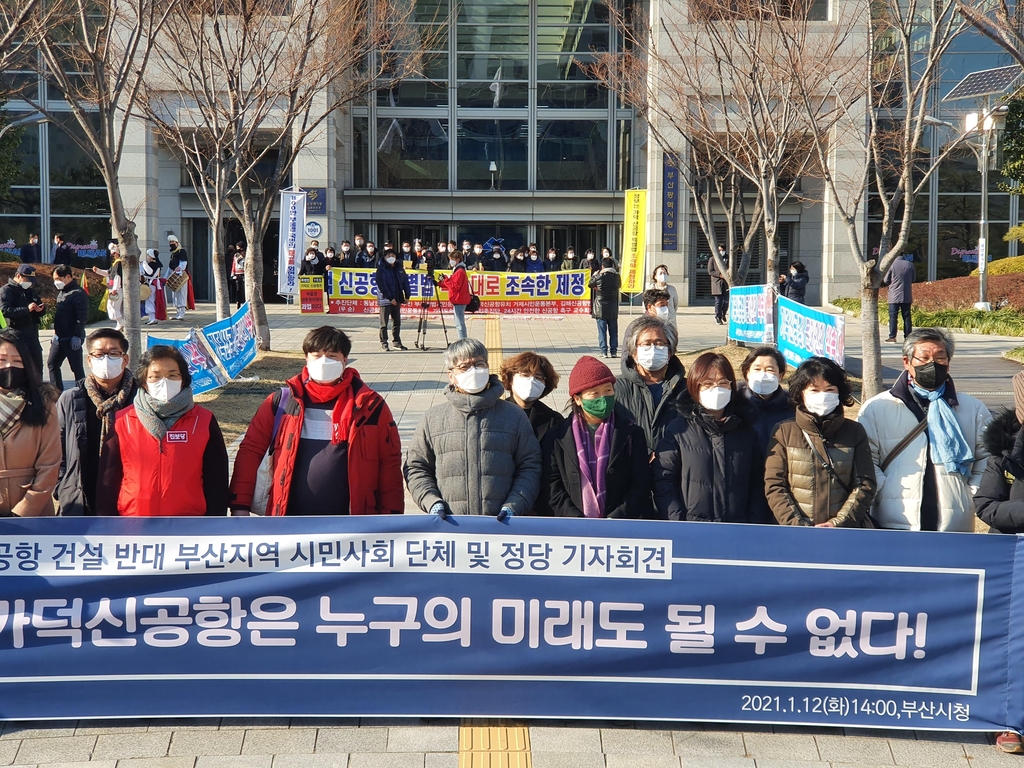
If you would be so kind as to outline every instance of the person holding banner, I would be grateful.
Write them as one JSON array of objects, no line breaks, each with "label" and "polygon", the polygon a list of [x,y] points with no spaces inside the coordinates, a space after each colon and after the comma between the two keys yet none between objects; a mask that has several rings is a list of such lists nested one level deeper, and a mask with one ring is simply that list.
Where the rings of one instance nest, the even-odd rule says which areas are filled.
[{"label": "person holding banner", "polygon": [[795,418],[795,408],[786,390],[779,384],[786,372],[787,364],[783,355],[775,347],[765,346],[752,349],[741,365],[741,375],[743,379],[738,385],[738,396],[744,399],[755,416],[754,426],[763,449],[767,455],[772,436],[780,422]]},{"label": "person holding banner", "polygon": [[687,386],[694,405],[680,409],[682,415],[671,423],[658,446],[652,467],[655,506],[663,519],[711,522],[760,523],[775,522],[766,503],[764,476],[765,458],[752,425],[752,418],[743,401],[735,397],[736,381],[732,366],[724,355],[709,352],[698,357],[691,367]]},{"label": "person holding banner", "polygon": [[591,316],[596,320],[598,335],[598,344],[602,358],[617,357],[618,341],[617,324],[619,308],[619,297],[621,285],[621,280],[614,263],[610,258],[603,262],[601,270],[592,274],[589,283],[591,291]]},{"label": "person holding banner", "polygon": [[462,252],[449,253],[449,266],[452,270],[451,274],[437,281],[437,288],[449,292],[449,300],[452,305],[457,337],[460,340],[466,339],[468,335],[465,317],[466,307],[470,302],[472,297],[468,280],[468,274],[463,259]]},{"label": "person holding banner", "polygon": [[876,488],[870,446],[863,425],[845,418],[845,408],[854,406],[851,386],[845,371],[835,361],[822,357],[813,357],[801,363],[790,383],[790,396],[796,409],[795,419],[782,422],[775,431],[766,463],[765,474],[766,497],[776,520],[783,525],[829,528],[873,528],[869,513]]},{"label": "person holding banner", "polygon": [[653,517],[650,500],[650,470],[644,434],[623,408],[615,403],[614,376],[609,368],[594,357],[582,356],[570,373],[569,390],[573,414],[554,430],[549,467],[550,514],[563,517],[626,518]]},{"label": "person holding banner", "polygon": [[503,399],[504,389],[498,378],[489,373],[487,349],[479,340],[462,339],[453,343],[445,352],[444,359],[449,381],[445,394],[446,402],[430,409],[418,426],[404,465],[404,474],[410,495],[424,512],[445,517],[449,514],[489,515],[502,521],[511,516],[527,514],[534,506],[539,494],[542,471],[541,450],[528,419],[520,407]]},{"label": "person holding banner", "polygon": [[376,273],[376,282],[379,296],[378,300],[380,307],[380,328],[379,335],[382,351],[389,351],[387,340],[388,323],[390,318],[392,328],[392,342],[397,350],[407,351],[400,338],[401,322],[401,307],[408,302],[411,296],[410,282],[407,274],[393,251],[384,253],[384,260],[378,267]]},{"label": "person holding banner", "polygon": [[266,516],[402,514],[404,507],[401,467],[401,444],[394,417],[383,398],[363,382],[356,369],[347,366],[352,343],[342,330],[324,325],[309,332],[302,343],[306,364],[300,374],[287,381],[287,386],[267,397],[256,413],[239,448],[230,487],[232,510],[244,514],[252,510],[260,466],[269,455],[269,494],[265,503]]},{"label": "person holding banner", "polygon": [[975,515],[973,500],[989,460],[983,434],[991,416],[985,404],[971,396],[957,392],[948,371],[955,347],[952,335],[940,328],[923,328],[910,332],[903,346],[904,370],[892,388],[869,399],[862,407],[857,420],[865,427],[870,443],[878,490],[872,513],[873,520],[884,529],[973,532]]},{"label": "person holding banner", "polygon": [[222,516],[227,514],[228,488],[228,458],[223,436],[213,412],[194,404],[188,364],[176,348],[158,345],[145,351],[136,372],[139,388],[132,405],[116,414],[113,429],[100,456],[96,497],[96,514],[103,516]]},{"label": "person holding banner", "polygon": [[13,328],[0,330],[0,455],[0,517],[32,517],[53,515],[52,494],[56,485],[61,458],[61,446],[58,422],[54,409],[55,391],[43,384],[39,370],[27,364],[33,354],[29,342]]}]

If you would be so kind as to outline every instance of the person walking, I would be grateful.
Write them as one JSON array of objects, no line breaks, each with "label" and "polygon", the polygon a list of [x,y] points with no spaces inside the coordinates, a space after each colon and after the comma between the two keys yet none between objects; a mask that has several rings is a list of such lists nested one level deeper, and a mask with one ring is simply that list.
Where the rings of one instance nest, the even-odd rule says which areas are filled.
[{"label": "person walking", "polygon": [[[714,301],[716,323],[721,325],[726,323],[729,299],[729,285],[728,281],[721,271],[715,258],[709,258],[707,270],[711,278],[711,291]],[[718,246],[719,257],[727,270],[729,266],[729,259],[724,247]]]},{"label": "person walking", "polygon": [[973,532],[975,513],[972,498],[980,483],[989,459],[982,432],[992,416],[984,404],[970,395],[957,392],[949,370],[955,347],[952,335],[940,328],[924,328],[911,331],[903,345],[903,371],[892,388],[864,402],[857,420],[865,427],[870,443],[878,491],[871,515],[877,526],[888,529]]},{"label": "person walking", "polygon": [[624,341],[627,356],[622,362],[622,372],[615,384],[617,400],[643,430],[646,438],[649,455],[653,455],[669,424],[691,406],[684,366],[676,356],[678,337],[674,328],[653,316],[643,315],[632,323]]},{"label": "person walking", "polygon": [[617,324],[619,309],[619,297],[621,285],[621,279],[611,259],[606,259],[600,271],[593,273],[589,281],[591,293],[591,316],[596,320],[598,335],[598,344],[601,356],[607,358],[618,357],[618,341]]},{"label": "person walking", "polygon": [[678,292],[676,288],[668,282],[669,276],[669,272],[667,266],[663,264],[655,267],[651,281],[648,286],[649,289],[664,291],[668,293],[667,314],[667,321],[674,328],[676,328],[676,319],[679,303]]},{"label": "person walking", "polygon": [[784,356],[774,347],[765,346],[752,349],[741,364],[741,380],[737,385],[737,396],[745,401],[754,418],[753,424],[763,451],[767,454],[772,436],[779,423],[796,417],[795,408],[787,392],[779,383],[785,375],[787,366]]},{"label": "person walking", "polygon": [[55,265],[64,264],[72,267],[77,259],[77,253],[66,241],[64,235],[60,233],[54,234],[54,243],[51,256],[51,263]]},{"label": "person walking", "polygon": [[88,296],[74,276],[72,269],[66,265],[59,265],[53,270],[54,286],[58,290],[53,326],[53,332],[47,362],[50,384],[60,393],[64,390],[61,372],[62,363],[67,359],[74,377],[74,381],[79,381],[85,378],[82,347],[86,336],[86,325],[88,321],[89,301]]},{"label": "person walking", "polygon": [[466,306],[470,303],[472,296],[469,285],[468,274],[463,259],[462,252],[449,253],[449,265],[452,270],[452,274],[437,281],[437,288],[448,292],[450,302],[453,308],[453,312],[458,339],[466,339],[468,335],[465,316]]},{"label": "person walking", "polygon": [[626,518],[636,519],[654,516],[650,501],[651,477],[644,433],[621,406],[616,405],[614,374],[604,363],[591,356],[582,356],[574,367],[569,377],[569,392],[572,403],[572,415],[555,428],[549,466],[549,504],[552,515],[561,517]]},{"label": "person walking", "polygon": [[794,261],[790,266],[788,274],[779,276],[779,294],[801,304],[806,304],[806,290],[809,280],[809,275],[804,264],[799,261]]},{"label": "person walking", "polygon": [[214,413],[194,403],[188,366],[178,349],[157,344],[142,355],[136,374],[139,385],[133,404],[116,414],[113,429],[100,456],[96,497],[96,514],[103,516],[222,516],[227,514],[228,490],[228,457],[223,437]]},{"label": "person walking", "polygon": [[186,310],[195,308],[191,285],[191,276],[188,270],[188,253],[180,244],[176,235],[168,235],[168,240],[170,251],[169,269],[171,270],[166,282],[171,292],[172,301],[176,311],[175,320],[181,321],[185,319]]},{"label": "person walking", "polygon": [[764,467],[765,458],[743,401],[735,398],[735,376],[730,362],[724,355],[709,352],[698,357],[691,367],[687,383],[692,405],[683,408],[679,417],[670,424],[657,447],[653,470],[654,499],[659,515],[665,519],[709,522],[762,523],[774,522],[765,500]]},{"label": "person walking", "polygon": [[35,288],[36,272],[34,265],[22,264],[16,270],[15,275],[0,290],[0,311],[7,322],[8,327],[25,340],[28,357],[35,369],[35,374],[42,378],[43,362],[41,345],[39,339],[39,326],[46,312],[43,302]]},{"label": "person walking", "polygon": [[401,443],[394,417],[383,397],[364,383],[356,369],[348,366],[352,342],[342,330],[324,325],[307,333],[302,345],[306,366],[281,389],[264,399],[239,446],[230,487],[232,511],[243,514],[252,510],[260,465],[270,450],[270,490],[265,502],[265,515],[343,515],[402,514],[404,507],[401,467]]},{"label": "person walking", "polygon": [[397,350],[407,351],[400,338],[401,322],[401,307],[411,299],[410,281],[404,268],[394,252],[385,252],[383,260],[376,270],[376,280],[380,310],[380,328],[379,335],[382,351],[388,351],[387,334],[389,319],[392,326],[392,342]]},{"label": "person walking", "polygon": [[891,265],[883,280],[883,285],[888,286],[887,299],[889,314],[889,335],[885,342],[896,343],[899,316],[902,315],[903,323],[903,337],[905,341],[912,330],[912,286],[915,280],[916,271],[913,265],[913,254],[905,254]]},{"label": "person walking", "polygon": [[863,426],[845,417],[845,408],[854,406],[851,386],[844,370],[831,359],[812,356],[798,367],[790,383],[790,395],[796,410],[794,419],[782,422],[774,432],[765,470],[765,492],[771,510],[779,524],[795,526],[873,528],[869,512],[876,488],[870,446]]},{"label": "person walking", "polygon": [[233,290],[233,299],[236,305],[236,309],[239,309],[245,301],[245,251],[229,246],[230,250],[228,254],[230,266],[230,272],[231,286]]},{"label": "person walking", "polygon": [[430,409],[418,426],[404,465],[404,474],[409,492],[419,509],[443,517],[449,514],[491,515],[500,521],[514,515],[523,515],[533,509],[539,494],[542,470],[540,445],[522,408],[502,398],[504,389],[498,378],[489,374],[487,349],[479,340],[459,339],[446,350],[444,357],[449,383],[445,393],[445,402]]},{"label": "person walking", "polygon": [[88,335],[85,342],[89,373],[72,388],[62,393],[57,403],[57,413],[62,453],[55,495],[61,516],[96,515],[96,495],[99,463],[106,446],[108,436],[112,433],[116,414],[133,404],[138,388],[129,366],[128,341],[122,333],[114,329],[102,328]]},{"label": "person walking", "polygon": [[28,364],[32,350],[26,339],[10,328],[0,330],[0,517],[30,517],[54,515],[52,495],[57,482],[61,456],[60,432],[54,406],[55,392],[42,383],[39,371]]}]

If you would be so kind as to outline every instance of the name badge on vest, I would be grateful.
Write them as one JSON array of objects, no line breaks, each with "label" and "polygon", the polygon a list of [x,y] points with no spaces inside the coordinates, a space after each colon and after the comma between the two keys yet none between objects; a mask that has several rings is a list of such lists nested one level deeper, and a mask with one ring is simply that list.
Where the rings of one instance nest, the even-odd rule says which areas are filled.
[{"label": "name badge on vest", "polygon": [[170,431],[166,433],[167,443],[188,443],[188,432],[184,431]]}]

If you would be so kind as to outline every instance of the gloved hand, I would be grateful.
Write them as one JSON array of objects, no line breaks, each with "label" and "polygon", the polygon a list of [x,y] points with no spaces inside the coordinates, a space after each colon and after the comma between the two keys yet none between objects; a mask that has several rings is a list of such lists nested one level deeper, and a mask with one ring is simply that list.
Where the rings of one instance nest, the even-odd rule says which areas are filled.
[{"label": "gloved hand", "polygon": [[514,509],[509,506],[503,506],[500,510],[496,518],[499,522],[503,522],[508,518],[514,517],[515,515]]},{"label": "gloved hand", "polygon": [[447,504],[443,501],[438,501],[433,504],[428,513],[439,516],[442,520],[450,514],[450,510]]},{"label": "gloved hand", "polygon": [[71,342],[71,346],[72,350],[77,351],[81,349],[82,345],[82,339],[78,337],[72,337]]}]

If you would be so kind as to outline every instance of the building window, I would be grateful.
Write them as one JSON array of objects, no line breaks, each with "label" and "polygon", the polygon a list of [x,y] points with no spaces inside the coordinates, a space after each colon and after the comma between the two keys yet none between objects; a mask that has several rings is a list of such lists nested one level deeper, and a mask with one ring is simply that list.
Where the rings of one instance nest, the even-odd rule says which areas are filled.
[{"label": "building window", "polygon": [[537,153],[537,189],[542,190],[599,190],[607,188],[608,146],[608,125],[606,120],[544,120],[538,122]]},{"label": "building window", "polygon": [[414,119],[384,118],[377,121],[378,141],[377,153],[378,167],[378,187],[392,189],[448,189],[448,121],[444,119]]},{"label": "building window", "polygon": [[[524,190],[528,188],[528,122],[524,120],[459,120],[457,150],[458,156],[458,189],[491,189],[492,180],[495,189],[510,190]],[[491,173],[492,162],[495,172]]]}]

